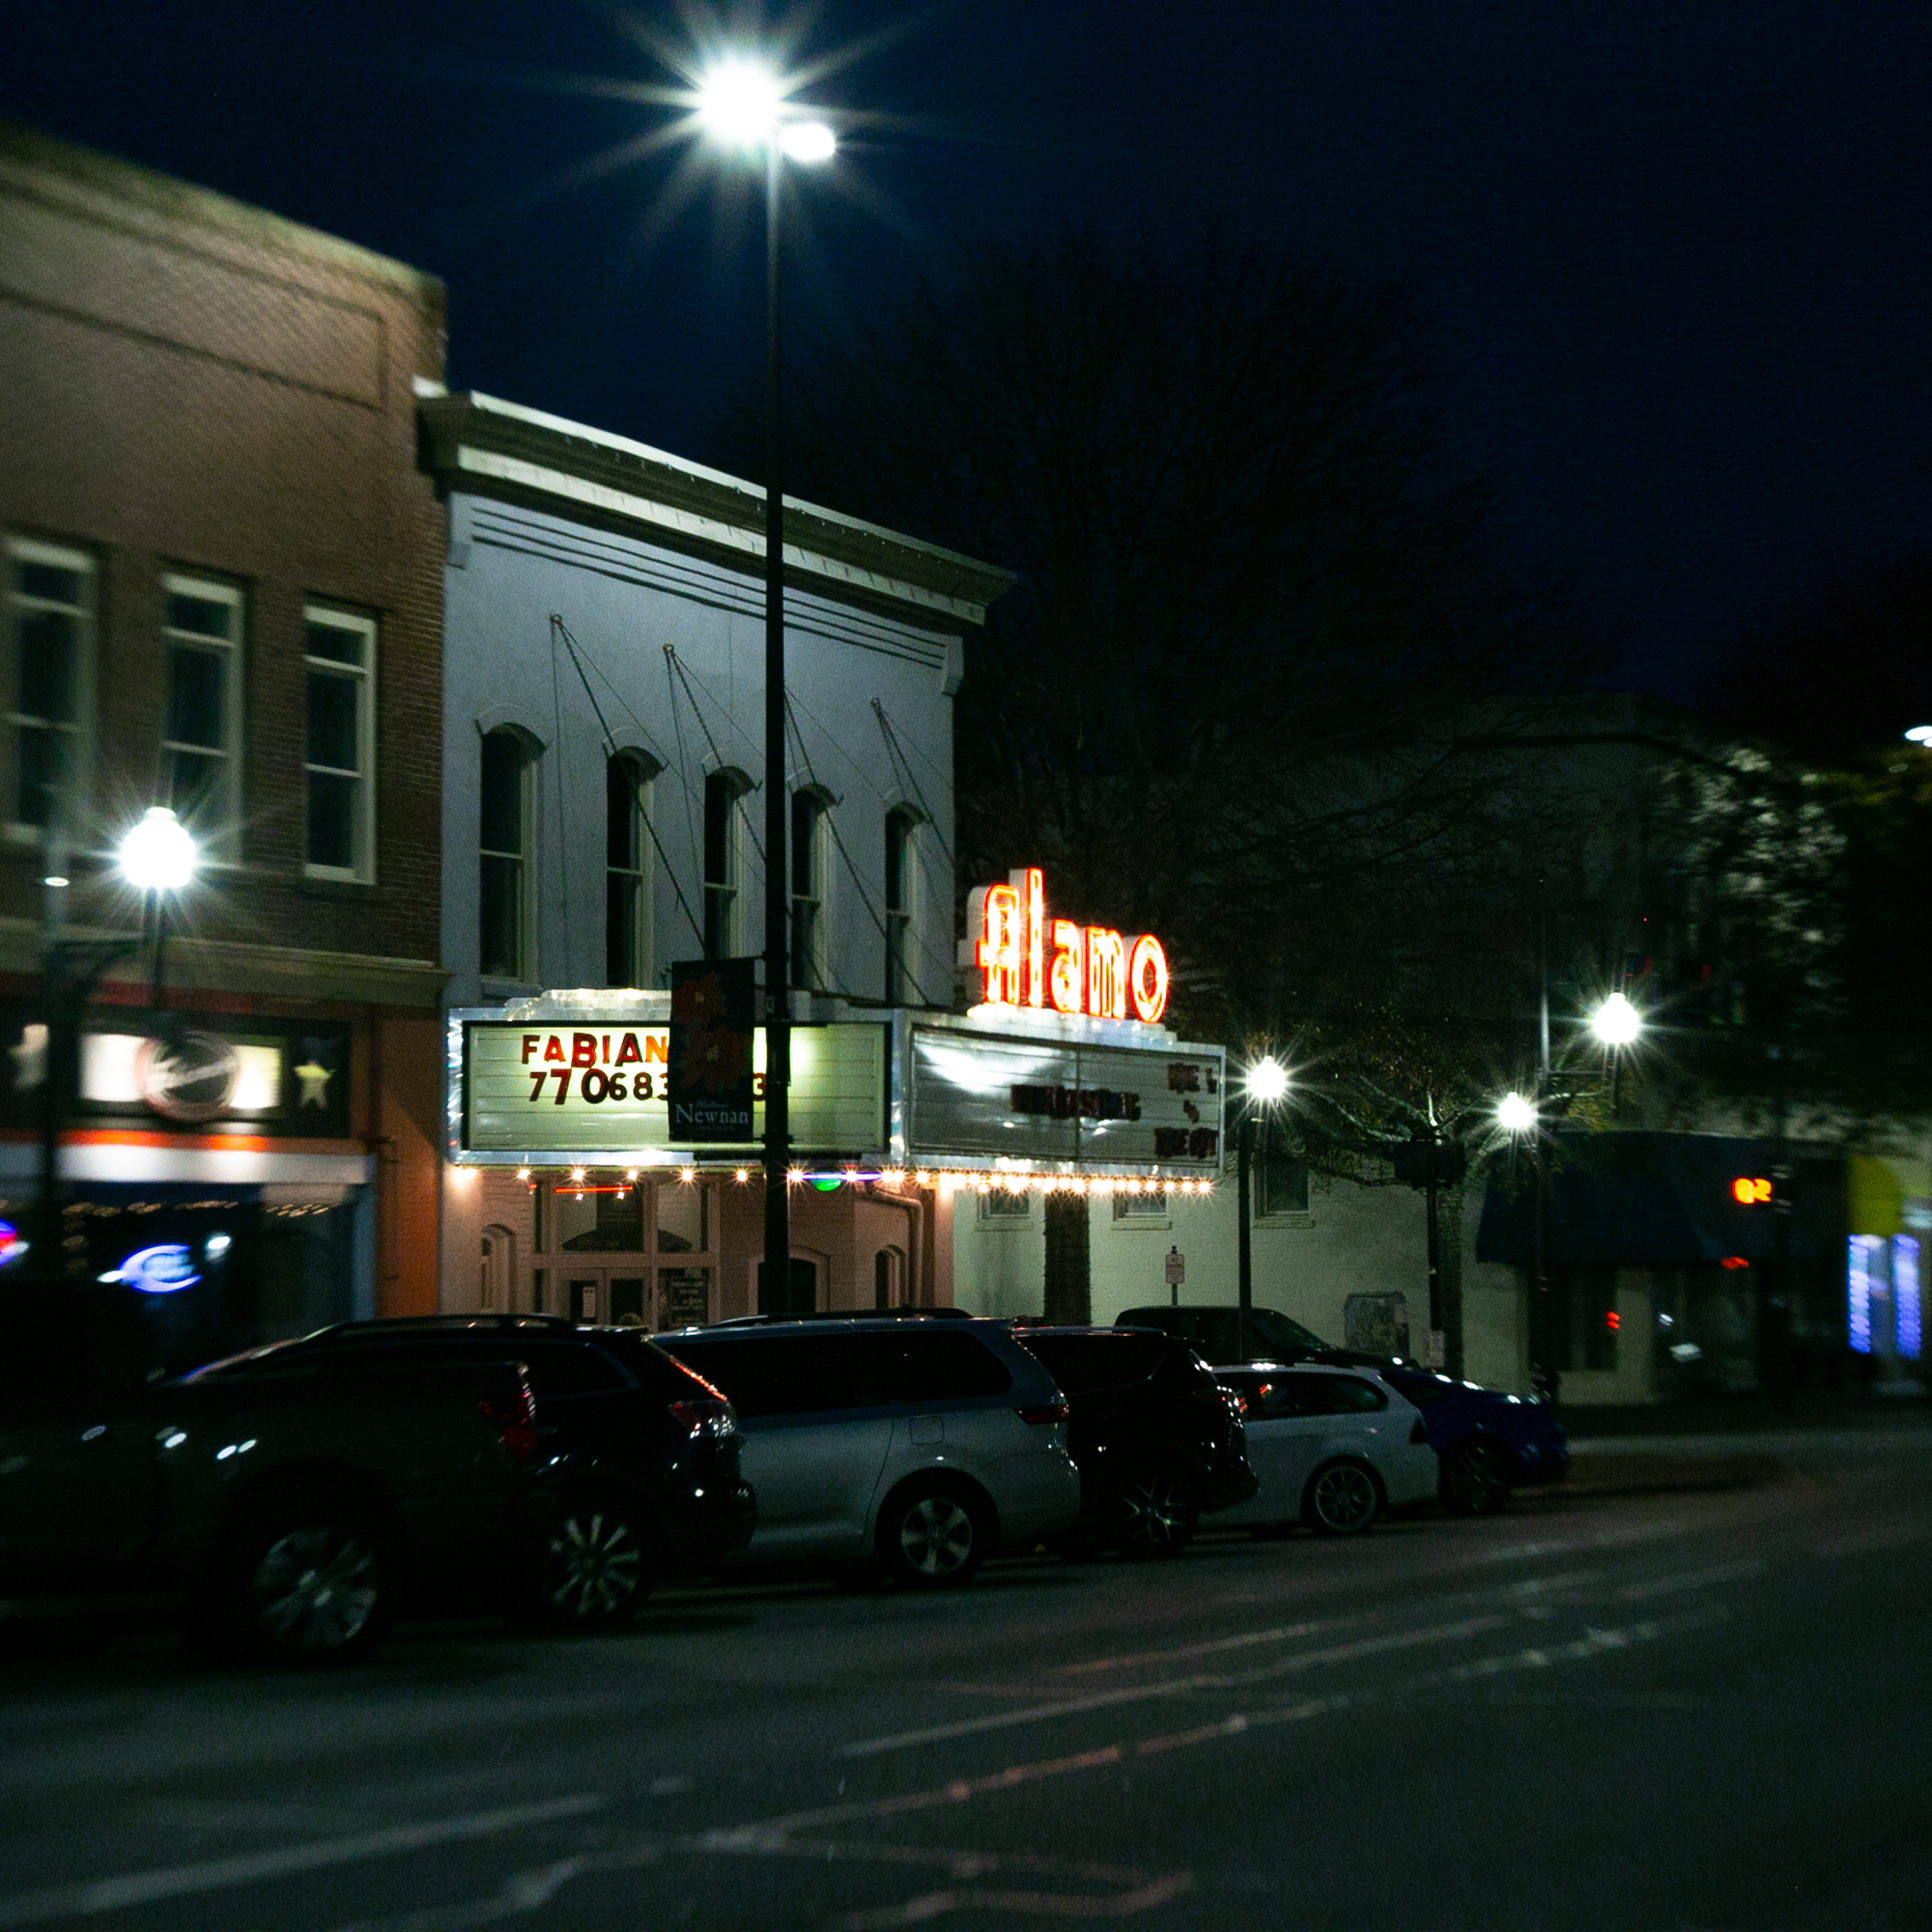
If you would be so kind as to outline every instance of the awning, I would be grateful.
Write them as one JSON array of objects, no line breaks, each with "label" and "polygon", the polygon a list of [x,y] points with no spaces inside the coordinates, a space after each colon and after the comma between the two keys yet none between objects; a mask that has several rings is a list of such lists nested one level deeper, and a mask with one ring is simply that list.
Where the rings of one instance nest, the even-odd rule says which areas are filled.
[{"label": "awning", "polygon": [[[1769,1179],[1773,1167],[1773,1143],[1765,1139],[1633,1131],[1559,1135],[1550,1159],[1549,1259],[1552,1264],[1644,1264],[1772,1259],[1776,1242],[1776,1211],[1767,1204],[1746,1205],[1733,1190],[1740,1179]],[[1845,1170],[1842,1156],[1792,1149],[1787,1156],[1796,1173],[1790,1253],[1800,1260],[1838,1255],[1844,1235]],[[1492,1175],[1478,1236],[1479,1261],[1532,1266],[1535,1241],[1533,1169],[1525,1151],[1507,1171]]]}]

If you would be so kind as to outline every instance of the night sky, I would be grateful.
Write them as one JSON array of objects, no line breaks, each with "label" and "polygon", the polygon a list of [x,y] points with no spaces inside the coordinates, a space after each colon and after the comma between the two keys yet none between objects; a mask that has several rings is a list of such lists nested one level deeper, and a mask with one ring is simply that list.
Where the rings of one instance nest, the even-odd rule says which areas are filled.
[{"label": "night sky", "polygon": [[[1463,451],[1493,482],[1515,541],[1568,571],[1628,681],[1681,697],[1715,646],[1831,578],[1932,543],[1931,10],[1918,0],[1463,1],[1183,5],[1164,0],[963,0],[925,8],[828,0],[804,34],[807,59],[878,43],[812,90],[827,107],[879,114],[810,185],[810,225],[793,282],[800,318],[834,325],[944,261],[954,239],[987,232],[1024,242],[1070,219],[1177,249],[1203,231],[1283,243],[1357,276],[1411,281],[1436,320],[1444,404]],[[760,319],[757,246],[744,190],[721,168],[678,213],[667,204],[680,150],[598,174],[584,167],[669,118],[620,86],[668,80],[624,21],[682,40],[671,7],[620,10],[559,0],[0,0],[0,113],[270,208],[439,272],[451,287],[451,380],[703,458],[719,416],[756,378]]]}]

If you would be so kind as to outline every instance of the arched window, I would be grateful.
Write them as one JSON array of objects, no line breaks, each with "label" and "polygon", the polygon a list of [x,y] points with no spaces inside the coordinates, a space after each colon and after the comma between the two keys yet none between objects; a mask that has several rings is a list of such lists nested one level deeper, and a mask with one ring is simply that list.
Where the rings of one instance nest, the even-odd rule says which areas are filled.
[{"label": "arched window", "polygon": [[743,825],[740,802],[747,785],[741,774],[721,770],[706,777],[704,792],[704,955],[709,959],[736,956],[741,945],[740,898],[741,895]]},{"label": "arched window", "polygon": [[825,895],[826,799],[815,790],[801,790],[793,794],[791,806],[790,845],[791,896],[790,982],[799,988],[817,989],[827,983]]},{"label": "arched window", "polygon": [[657,767],[636,752],[618,752],[607,762],[607,852],[606,984],[622,988],[649,985],[654,968],[651,925],[650,787]]},{"label": "arched window", "polygon": [[487,977],[522,980],[534,977],[531,937],[532,759],[526,742],[513,730],[501,726],[483,735],[481,750],[480,812],[479,969]]},{"label": "arched window", "polygon": [[899,807],[887,814],[885,832],[886,975],[885,996],[888,1003],[897,1005],[921,997],[915,981],[917,897],[917,849],[918,816],[908,809]]}]

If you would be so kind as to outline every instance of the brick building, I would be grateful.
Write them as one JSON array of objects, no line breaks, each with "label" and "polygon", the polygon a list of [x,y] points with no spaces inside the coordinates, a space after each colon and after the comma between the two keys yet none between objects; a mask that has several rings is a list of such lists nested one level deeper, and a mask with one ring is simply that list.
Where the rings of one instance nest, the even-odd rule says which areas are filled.
[{"label": "brick building", "polygon": [[[62,1158],[69,1267],[106,1271],[135,1254],[161,1254],[159,1277],[201,1277],[153,1302],[196,1349],[361,1311],[434,1308],[441,1101],[439,944],[442,514],[415,461],[415,386],[441,376],[444,292],[434,277],[226,198],[15,128],[0,128],[0,539],[6,547],[0,676],[0,978],[13,1057],[0,1063],[0,1213],[23,1230],[32,1218],[45,1037],[39,976],[54,942],[105,970],[84,1022],[77,1091]],[[152,805],[171,806],[201,841],[201,872],[171,905],[164,998],[152,1002],[153,946],[109,947],[141,932],[145,908],[110,863],[120,835]]]}]

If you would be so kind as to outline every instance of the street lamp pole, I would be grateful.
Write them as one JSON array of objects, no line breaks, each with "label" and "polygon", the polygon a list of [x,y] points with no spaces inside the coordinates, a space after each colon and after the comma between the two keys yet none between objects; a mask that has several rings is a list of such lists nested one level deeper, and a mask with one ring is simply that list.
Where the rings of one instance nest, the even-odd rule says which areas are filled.
[{"label": "street lamp pole", "polygon": [[1289,1073],[1272,1057],[1264,1057],[1248,1069],[1236,1134],[1237,1225],[1237,1344],[1240,1359],[1248,1360],[1253,1300],[1251,1216],[1255,1111],[1258,1105],[1271,1105],[1285,1094],[1289,1086]]},{"label": "street lamp pole", "polygon": [[789,997],[785,661],[783,588],[783,499],[781,394],[781,225],[782,150],[776,124],[766,136],[765,602],[765,923],[764,1242],[765,1305],[789,1311],[789,1089],[791,1014]]}]

